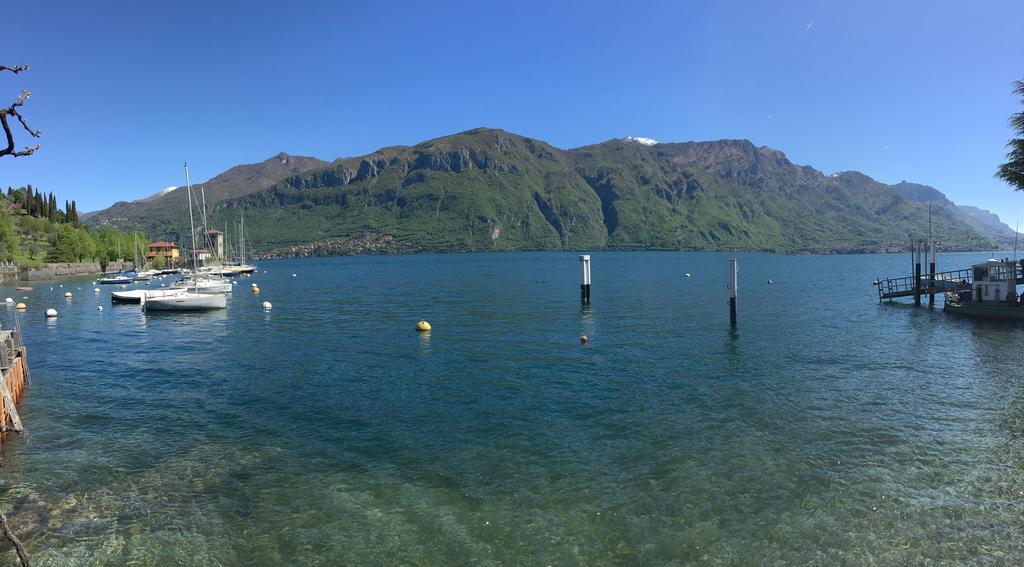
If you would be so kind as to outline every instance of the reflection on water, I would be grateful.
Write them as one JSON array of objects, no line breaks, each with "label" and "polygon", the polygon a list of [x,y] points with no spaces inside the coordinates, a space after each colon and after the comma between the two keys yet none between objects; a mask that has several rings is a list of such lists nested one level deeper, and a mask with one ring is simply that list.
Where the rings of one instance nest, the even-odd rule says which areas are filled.
[{"label": "reflection on water", "polygon": [[[40,287],[29,293],[23,320],[34,381],[20,410],[30,432],[5,444],[1,502],[37,564],[488,564],[841,563],[1020,562],[1024,557],[1024,358],[1022,326],[954,319],[935,309],[878,305],[871,281],[877,274],[900,274],[905,257],[891,256],[799,257],[740,254],[740,329],[728,329],[727,256],[717,253],[593,253],[594,305],[579,306],[577,255],[554,253],[347,258],[266,262],[259,296],[237,289],[226,311],[197,314],[143,314],[137,306],[109,306],[109,290],[78,294],[67,304],[61,288]],[[976,257],[962,253],[939,259],[967,265]],[[413,330],[421,317],[435,326],[430,334]],[[56,304],[60,318],[44,322],[43,310]]]}]

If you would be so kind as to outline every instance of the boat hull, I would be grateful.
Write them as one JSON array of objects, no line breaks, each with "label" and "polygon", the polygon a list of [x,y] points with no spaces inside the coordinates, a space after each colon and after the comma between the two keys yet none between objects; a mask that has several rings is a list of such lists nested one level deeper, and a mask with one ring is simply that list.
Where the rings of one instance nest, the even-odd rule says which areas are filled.
[{"label": "boat hull", "polygon": [[169,297],[184,292],[181,290],[129,290],[131,291],[115,292],[111,292],[111,302],[117,304],[140,304],[145,300],[163,297]]},{"label": "boat hull", "polygon": [[960,303],[947,301],[944,306],[945,312],[961,316],[986,319],[1015,320],[1019,320],[1024,321],[1024,306],[1016,305],[1010,305],[1006,303],[998,302],[984,302]]},{"label": "boat hull", "polygon": [[204,311],[222,309],[226,308],[226,296],[222,294],[199,294],[187,292],[145,300],[143,307],[146,312],[159,311]]}]

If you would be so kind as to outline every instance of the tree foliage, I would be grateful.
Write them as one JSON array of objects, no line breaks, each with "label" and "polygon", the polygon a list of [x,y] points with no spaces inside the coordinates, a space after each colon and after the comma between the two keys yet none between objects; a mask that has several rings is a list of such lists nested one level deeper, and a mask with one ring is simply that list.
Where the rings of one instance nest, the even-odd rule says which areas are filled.
[{"label": "tree foliage", "polygon": [[15,228],[15,223],[11,214],[6,211],[0,211],[0,260],[5,261],[13,261],[18,247],[19,241]]},{"label": "tree foliage", "polygon": [[[1014,131],[1016,137],[1010,140],[1007,145],[1009,150],[1006,156],[1007,161],[999,166],[996,176],[1006,182],[1018,191],[1024,191],[1024,111],[1011,115],[1010,124]],[[1024,80],[1014,81],[1014,93],[1024,97]],[[1020,101],[1024,105],[1024,98]]]}]

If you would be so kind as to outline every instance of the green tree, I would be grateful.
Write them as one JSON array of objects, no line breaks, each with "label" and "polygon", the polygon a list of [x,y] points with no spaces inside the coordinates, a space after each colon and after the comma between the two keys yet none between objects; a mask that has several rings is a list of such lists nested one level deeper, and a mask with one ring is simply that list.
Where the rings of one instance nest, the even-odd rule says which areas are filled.
[{"label": "green tree", "polygon": [[[996,176],[1009,184],[1017,191],[1024,191],[1024,111],[1011,115],[1010,124],[1015,133],[1015,137],[1008,142],[1009,151],[1006,156],[1007,162],[1002,164],[997,171]],[[1014,93],[1024,97],[1024,80],[1014,81]],[[1023,98],[1020,104],[1024,104]]]},{"label": "green tree", "polygon": [[154,258],[152,264],[152,268],[158,270],[163,270],[166,266],[166,256],[162,253],[158,253]]},{"label": "green tree", "polygon": [[15,224],[12,215],[5,210],[0,212],[0,260],[5,261],[13,261],[19,240],[15,230]]},{"label": "green tree", "polygon": [[98,257],[98,261],[101,271],[102,272],[106,272],[108,266],[110,261],[109,257],[105,251],[99,253]]},{"label": "green tree", "polygon": [[75,251],[79,262],[83,261],[87,258],[92,259],[96,257],[97,251],[97,245],[94,236],[83,228],[74,229],[76,234]]},{"label": "green tree", "polygon": [[60,226],[49,251],[46,258],[46,262],[75,262],[78,258],[81,245],[79,242],[79,233],[70,225],[65,224]]}]

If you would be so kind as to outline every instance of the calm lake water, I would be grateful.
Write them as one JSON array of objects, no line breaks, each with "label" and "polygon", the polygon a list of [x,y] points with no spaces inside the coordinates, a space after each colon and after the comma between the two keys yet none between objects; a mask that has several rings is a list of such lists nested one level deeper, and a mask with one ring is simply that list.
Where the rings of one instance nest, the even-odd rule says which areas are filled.
[{"label": "calm lake water", "polygon": [[[143,315],[137,306],[110,306],[110,285],[96,295],[89,279],[37,284],[32,292],[0,291],[30,305],[22,320],[33,382],[19,410],[29,432],[4,444],[0,502],[37,565],[463,564],[514,565],[690,564],[903,564],[936,561],[1020,564],[1024,556],[1024,325],[963,321],[933,309],[878,305],[872,279],[909,273],[909,254],[816,257],[740,254],[740,330],[729,331],[726,254],[594,252],[592,307],[579,306],[579,262],[573,253],[427,255],[267,261],[252,279],[241,279],[224,313]],[[943,254],[939,269],[967,266],[987,254]],[[427,335],[413,330],[418,319],[428,319],[435,329]],[[61,311],[57,320],[44,320],[46,306]],[[13,325],[12,313],[0,307],[6,329]]]}]

